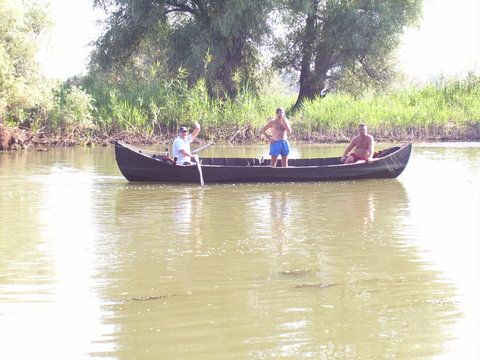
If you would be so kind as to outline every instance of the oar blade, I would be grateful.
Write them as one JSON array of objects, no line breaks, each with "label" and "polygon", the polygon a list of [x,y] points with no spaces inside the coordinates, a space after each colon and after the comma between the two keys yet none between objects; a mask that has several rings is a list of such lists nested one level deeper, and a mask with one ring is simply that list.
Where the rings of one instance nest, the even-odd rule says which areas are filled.
[{"label": "oar blade", "polygon": [[200,180],[200,184],[202,187],[203,189],[204,185],[204,182],[202,170],[198,155],[195,154],[194,156],[196,163],[197,168],[199,173]]}]

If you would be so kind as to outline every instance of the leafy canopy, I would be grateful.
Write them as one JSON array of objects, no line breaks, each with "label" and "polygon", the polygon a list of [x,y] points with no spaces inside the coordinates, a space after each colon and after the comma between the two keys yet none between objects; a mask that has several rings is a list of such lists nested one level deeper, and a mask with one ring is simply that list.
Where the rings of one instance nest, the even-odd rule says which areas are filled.
[{"label": "leafy canopy", "polygon": [[26,0],[0,0],[0,119],[10,117],[21,118],[24,109],[31,109],[42,103],[45,91],[44,86],[39,72],[39,68],[36,58],[38,38],[51,24],[45,11],[38,5]]},{"label": "leafy canopy", "polygon": [[239,87],[249,84],[255,88],[259,67],[259,54],[257,48],[271,31],[267,19],[272,7],[273,0],[253,0],[247,1],[223,0],[96,0],[94,5],[102,7],[109,13],[106,30],[97,42],[92,64],[104,70],[125,64],[138,54],[138,50],[148,42],[149,51],[157,50],[158,56],[157,61],[168,65],[163,70],[168,72],[167,76],[173,77],[180,67],[188,72],[188,80],[192,84],[202,77],[206,79],[209,92],[219,97],[228,96],[233,98],[237,95]]},{"label": "leafy canopy", "polygon": [[354,78],[379,84],[388,81],[392,75],[392,54],[398,46],[403,29],[417,21],[420,14],[421,0],[284,0],[282,15],[287,30],[286,35],[276,41],[277,54],[273,60],[274,67],[279,70],[298,73],[300,89],[296,107],[306,98],[311,99],[336,89],[339,84],[345,85]]}]

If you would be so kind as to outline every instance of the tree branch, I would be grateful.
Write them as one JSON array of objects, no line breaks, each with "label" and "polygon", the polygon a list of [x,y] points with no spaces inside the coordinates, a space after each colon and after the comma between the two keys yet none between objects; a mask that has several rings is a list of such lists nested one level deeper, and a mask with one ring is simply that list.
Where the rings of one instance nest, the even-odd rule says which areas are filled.
[{"label": "tree branch", "polygon": [[189,13],[195,16],[199,16],[200,14],[198,10],[196,10],[189,6],[185,4],[183,4],[177,1],[166,1],[166,5],[173,7],[171,8],[166,10],[165,15],[169,13],[176,12],[184,12]]},{"label": "tree branch", "polygon": [[357,56],[357,60],[360,64],[369,77],[373,80],[377,82],[380,82],[381,80],[379,76],[373,71],[370,69],[363,59],[359,56]]},{"label": "tree branch", "polygon": [[204,5],[201,0],[193,0],[193,2],[196,6],[200,14],[204,15],[206,14]]}]

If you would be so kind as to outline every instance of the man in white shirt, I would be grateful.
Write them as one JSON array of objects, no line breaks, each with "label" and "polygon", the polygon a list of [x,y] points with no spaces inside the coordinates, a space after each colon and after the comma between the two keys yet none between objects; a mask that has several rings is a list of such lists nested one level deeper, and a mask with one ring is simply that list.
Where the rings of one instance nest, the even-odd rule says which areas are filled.
[{"label": "man in white shirt", "polygon": [[193,165],[191,159],[193,156],[190,149],[190,144],[198,135],[200,131],[200,124],[197,122],[195,122],[195,130],[189,135],[186,127],[180,127],[178,136],[173,143],[173,155],[176,160],[176,165]]}]

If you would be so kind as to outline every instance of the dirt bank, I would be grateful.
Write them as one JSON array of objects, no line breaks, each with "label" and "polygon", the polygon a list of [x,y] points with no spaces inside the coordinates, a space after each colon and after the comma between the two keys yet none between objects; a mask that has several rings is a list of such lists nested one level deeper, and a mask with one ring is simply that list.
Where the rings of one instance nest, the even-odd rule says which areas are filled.
[{"label": "dirt bank", "polygon": [[[54,132],[46,130],[33,131],[29,129],[13,128],[0,124],[0,150],[22,150],[47,151],[50,147],[61,146],[71,147],[76,146],[108,146],[119,140],[135,144],[161,144],[170,143],[175,137],[176,133],[152,134],[129,132],[108,133],[94,132],[82,132],[77,130],[69,132]],[[377,142],[419,142],[480,141],[480,125],[472,124],[461,128],[450,126],[432,126],[422,129],[413,128],[408,129],[394,128],[380,130],[376,129],[371,131]],[[254,131],[249,127],[222,129],[217,132],[208,131],[204,136],[203,141],[212,141],[218,144],[254,144],[264,142],[259,131]],[[294,129],[294,133],[291,137],[292,142],[303,143],[346,143],[356,134],[356,129],[348,129],[344,131],[333,133],[320,131],[316,132],[301,132]]]},{"label": "dirt bank", "polygon": [[3,124],[0,123],[0,151],[3,151],[8,150],[11,148],[15,141],[13,137],[12,136],[10,129],[6,128]]}]

